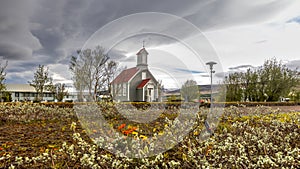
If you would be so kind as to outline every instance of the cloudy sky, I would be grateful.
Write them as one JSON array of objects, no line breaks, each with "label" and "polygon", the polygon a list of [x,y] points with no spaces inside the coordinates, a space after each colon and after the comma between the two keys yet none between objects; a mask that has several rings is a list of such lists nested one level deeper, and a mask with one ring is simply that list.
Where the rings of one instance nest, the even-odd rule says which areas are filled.
[{"label": "cloudy sky", "polygon": [[300,1],[282,0],[261,0],[257,1],[227,0],[192,0],[188,1],[176,0],[151,1],[147,0],[53,0],[0,0],[0,58],[2,65],[6,59],[8,62],[6,83],[26,83],[33,78],[33,73],[39,64],[48,66],[51,74],[56,82],[71,83],[71,75],[68,69],[68,64],[71,56],[79,49],[99,44],[106,47],[111,57],[127,67],[135,66],[135,54],[142,46],[142,41],[145,40],[145,45],[149,53],[149,66],[156,75],[166,83],[171,79],[179,81],[188,74],[192,75],[199,84],[204,84],[210,82],[207,76],[208,69],[204,62],[212,60],[217,61],[216,72],[227,72],[246,69],[244,67],[255,67],[263,64],[266,59],[275,58],[282,61],[292,68],[300,67]]}]

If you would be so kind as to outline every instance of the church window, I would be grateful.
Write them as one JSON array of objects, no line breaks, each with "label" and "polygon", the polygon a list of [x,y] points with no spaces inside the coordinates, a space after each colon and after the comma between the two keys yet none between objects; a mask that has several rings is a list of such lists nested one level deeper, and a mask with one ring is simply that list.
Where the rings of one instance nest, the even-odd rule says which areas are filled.
[{"label": "church window", "polygon": [[123,83],[123,96],[126,96],[126,83]]},{"label": "church window", "polygon": [[121,84],[119,84],[118,87],[118,92],[117,90],[118,96],[122,96],[122,92],[121,89],[122,91]]},{"label": "church window", "polygon": [[142,80],[146,79],[146,72],[142,72]]}]

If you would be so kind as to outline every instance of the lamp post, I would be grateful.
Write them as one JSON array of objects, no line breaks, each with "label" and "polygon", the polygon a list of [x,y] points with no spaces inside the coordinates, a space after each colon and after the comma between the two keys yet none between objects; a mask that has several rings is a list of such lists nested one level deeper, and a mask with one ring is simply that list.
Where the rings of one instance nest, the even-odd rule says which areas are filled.
[{"label": "lamp post", "polygon": [[213,101],[212,98],[213,100],[212,95],[212,74],[216,72],[213,70],[213,65],[218,64],[216,62],[210,61],[211,62],[207,62],[206,65],[209,65],[210,69],[210,76],[211,84],[211,88],[210,95],[211,93],[210,100],[210,104],[211,106]]},{"label": "lamp post", "polygon": [[[211,88],[210,95],[211,95],[210,98],[210,110],[212,114],[212,105],[213,101],[212,94],[212,74],[216,72],[213,70],[213,65],[217,64],[216,62],[210,61],[211,62],[207,62],[206,65],[209,65],[210,71]],[[206,119],[205,121],[205,126],[208,132],[213,135],[213,132],[211,127],[208,121]]]}]

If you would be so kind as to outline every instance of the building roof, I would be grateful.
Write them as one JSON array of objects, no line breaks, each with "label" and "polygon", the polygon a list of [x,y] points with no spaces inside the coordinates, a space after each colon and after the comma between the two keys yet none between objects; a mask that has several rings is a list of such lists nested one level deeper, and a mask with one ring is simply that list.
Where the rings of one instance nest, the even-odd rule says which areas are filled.
[{"label": "building roof", "polygon": [[139,52],[135,55],[138,55],[142,53],[142,52],[146,52],[147,55],[148,53],[144,47],[143,48],[139,50]]},{"label": "building roof", "polygon": [[140,89],[144,87],[150,80],[150,79],[151,78],[147,79],[142,80],[142,81],[137,87],[137,89]]},{"label": "building roof", "polygon": [[127,82],[139,71],[139,69],[135,67],[128,69],[122,71],[111,83],[112,84],[118,84],[122,83]]},{"label": "building roof", "polygon": [[30,84],[6,84],[6,91],[13,92],[36,92],[35,88],[34,87],[29,85]]},{"label": "building roof", "polygon": [[[29,85],[30,84],[6,84],[6,91],[11,92],[29,92],[36,93],[36,91],[34,87]],[[49,92],[48,90],[44,90],[44,92]]]}]

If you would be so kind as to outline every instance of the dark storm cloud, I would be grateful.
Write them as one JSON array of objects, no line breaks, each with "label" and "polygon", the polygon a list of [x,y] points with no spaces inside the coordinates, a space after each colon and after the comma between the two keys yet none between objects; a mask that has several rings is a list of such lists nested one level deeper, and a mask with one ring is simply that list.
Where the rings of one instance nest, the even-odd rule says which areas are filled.
[{"label": "dark storm cloud", "polygon": [[[233,0],[223,1],[192,0],[187,2],[180,0],[151,1],[147,0],[113,0],[89,0],[85,1],[79,0],[29,0],[25,1],[15,0],[2,0],[0,3],[0,55],[12,65],[18,65],[11,63],[20,60],[25,60],[28,64],[22,63],[22,68],[11,68],[12,71],[23,70],[35,70],[35,65],[42,64],[51,64],[62,63],[67,64],[71,55],[83,46],[86,41],[93,33],[106,24],[120,17],[131,14],[141,12],[158,12],[169,13],[186,19],[199,27],[203,32],[212,29],[220,29],[226,27],[243,24],[248,24],[254,22],[262,22],[267,19],[278,13],[286,7],[289,1],[261,1],[253,3],[246,1]],[[166,32],[175,27],[181,37],[186,37],[193,36],[193,32],[183,30],[175,23],[170,23],[162,26],[162,30]],[[140,26],[132,24],[131,27],[118,27],[118,32],[125,32],[129,29]],[[156,41],[152,39],[152,43],[148,46],[171,43],[166,41]],[[115,52],[115,56],[122,57],[124,53],[116,54]],[[144,28],[136,28],[137,31],[142,31]]]},{"label": "dark storm cloud", "polygon": [[220,72],[215,73],[215,76],[219,78],[223,78],[229,75],[230,74],[238,72],[244,72],[248,69],[253,69],[257,68],[251,65],[240,65],[233,67],[229,67],[228,70],[230,71]]},{"label": "dark storm cloud", "polygon": [[34,62],[22,61],[17,61],[11,62],[13,61],[8,61],[8,64],[7,71],[10,73],[8,74],[13,73],[21,73],[27,71],[33,70],[33,68],[37,68],[38,66],[39,65]]},{"label": "dark storm cloud", "polygon": [[32,55],[32,49],[29,48],[21,44],[14,42],[0,42],[0,56],[1,56],[6,60],[18,60],[30,58]]},{"label": "dark storm cloud", "polygon": [[254,66],[250,65],[240,65],[238,66],[232,67],[228,68],[228,69],[233,71],[243,69],[254,68]]},{"label": "dark storm cloud", "polygon": [[229,72],[219,72],[215,73],[215,76],[218,78],[223,78],[227,76],[228,76]]},{"label": "dark storm cloud", "polygon": [[[237,23],[258,20],[262,20],[272,15],[269,11],[277,11],[279,7],[282,7],[280,2],[261,3],[251,6],[244,2],[231,0],[227,2],[219,1],[189,1],[189,3],[183,3],[178,0],[167,0],[159,3],[145,0],[139,1],[129,0],[131,1],[111,1],[107,0],[93,1],[71,0],[53,0],[51,1],[43,0],[34,2],[33,1],[25,2],[22,4],[12,1],[7,8],[11,9],[15,7],[21,8],[26,2],[27,9],[18,10],[14,10],[16,17],[25,18],[24,23],[20,22],[19,28],[25,27],[32,29],[27,31],[38,42],[42,45],[42,49],[37,50],[39,46],[32,45],[28,47],[28,41],[23,46],[13,45],[7,50],[13,49],[20,52],[10,51],[3,52],[2,55],[6,53],[13,58],[22,57],[19,53],[24,51],[24,55],[30,56],[34,50],[38,55],[47,55],[53,61],[60,57],[66,57],[71,51],[60,53],[58,48],[66,48],[70,50],[73,48],[79,48],[90,35],[107,23],[122,16],[138,12],[162,12],[169,13],[183,17],[192,22],[203,30],[214,27],[220,27]],[[4,12],[9,18],[12,22],[11,14]],[[1,7],[7,6],[1,4]],[[260,15],[258,18],[254,15]],[[243,19],[247,16],[247,20]],[[9,37],[12,37],[9,32]],[[243,11],[245,7],[247,10]],[[18,37],[24,37],[24,35]]]},{"label": "dark storm cloud", "polygon": [[22,84],[26,83],[27,84],[29,79],[33,78],[30,76],[24,76],[21,74],[12,74],[14,75],[10,75],[9,80],[10,78],[9,83],[12,84]]},{"label": "dark storm cloud", "polygon": [[122,60],[126,58],[125,53],[126,55],[126,51],[112,50],[110,50],[107,54],[110,59],[115,60]]},{"label": "dark storm cloud", "polygon": [[36,24],[32,28],[32,33],[37,37],[38,37],[43,47],[42,49],[36,51],[36,55],[44,55],[50,58],[47,62],[54,63],[64,58],[74,50],[79,49],[83,42],[75,43],[78,41],[83,41],[79,38],[81,38],[80,32],[85,32],[81,26],[81,21],[78,16],[81,12],[80,7],[85,8],[83,1],[65,1],[56,0],[52,1],[41,1],[39,7],[36,9],[35,14],[32,18],[32,21]]},{"label": "dark storm cloud", "polygon": [[16,60],[27,59],[31,58],[34,50],[41,48],[38,38],[33,35],[30,31],[30,24],[29,17],[32,13],[32,9],[34,8],[34,4],[32,0],[27,1],[7,0],[0,1],[0,55],[4,57],[4,59],[9,60]]},{"label": "dark storm cloud", "polygon": [[[202,30],[213,29],[218,29],[232,26],[237,25],[243,25],[260,22],[263,22],[277,15],[289,5],[286,0],[280,1],[272,0],[274,1],[250,1],[230,0],[225,1],[199,1],[189,8],[183,17],[192,22]],[[187,13],[190,12],[190,14]]]},{"label": "dark storm cloud", "polygon": [[293,61],[289,61],[289,62],[285,64],[288,68],[292,70],[296,70],[300,71],[300,60],[291,60]]}]

